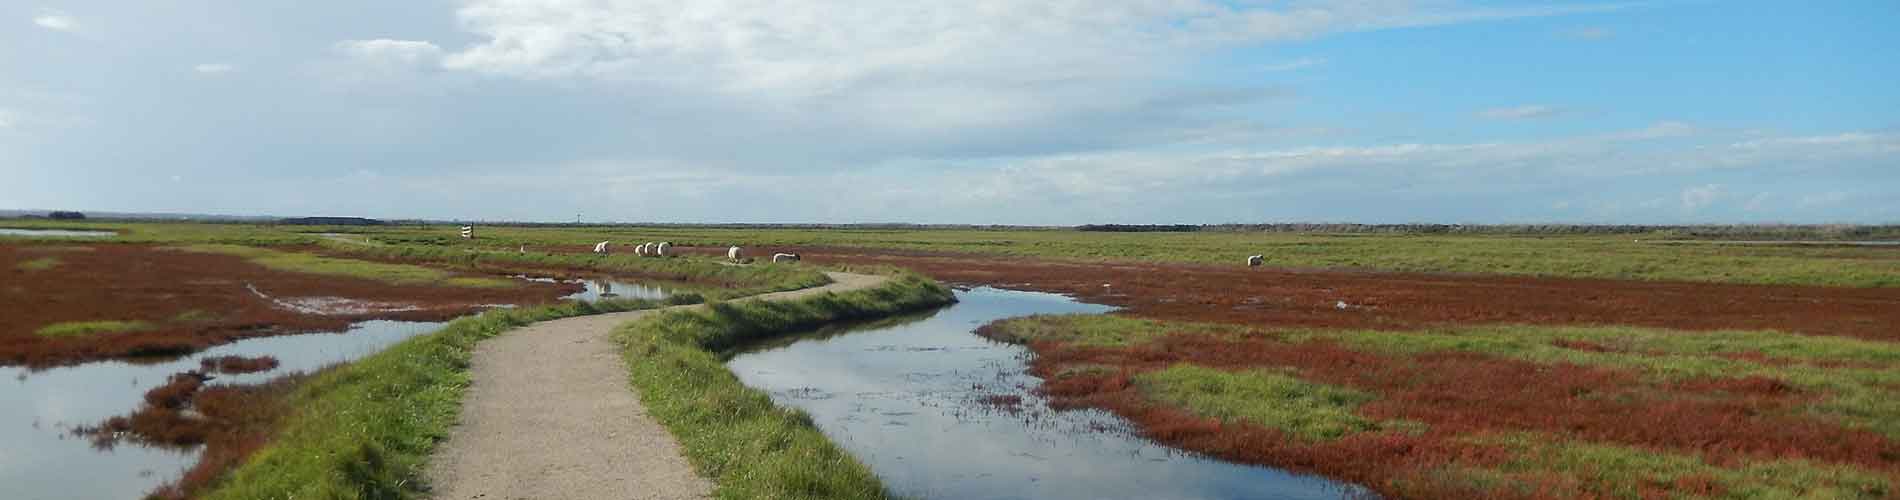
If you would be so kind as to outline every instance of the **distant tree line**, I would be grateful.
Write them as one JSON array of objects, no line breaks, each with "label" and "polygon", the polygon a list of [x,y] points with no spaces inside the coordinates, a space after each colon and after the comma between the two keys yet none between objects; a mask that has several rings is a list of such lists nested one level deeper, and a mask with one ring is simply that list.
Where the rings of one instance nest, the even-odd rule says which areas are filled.
[{"label": "distant tree line", "polygon": [[60,220],[83,220],[87,218],[84,213],[75,211],[51,211],[48,216],[49,219]]}]

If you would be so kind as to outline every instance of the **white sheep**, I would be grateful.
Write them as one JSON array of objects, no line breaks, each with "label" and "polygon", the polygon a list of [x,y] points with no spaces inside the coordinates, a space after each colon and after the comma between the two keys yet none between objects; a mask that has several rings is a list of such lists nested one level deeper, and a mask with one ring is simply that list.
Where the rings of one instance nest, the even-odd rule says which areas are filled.
[{"label": "white sheep", "polygon": [[800,259],[799,255],[794,253],[775,253],[772,258],[772,262],[777,263],[785,263],[798,262]]},{"label": "white sheep", "polygon": [[730,261],[737,262],[741,260],[742,256],[742,249],[737,246],[732,246],[728,248],[727,256]]},{"label": "white sheep", "polygon": [[608,254],[610,250],[610,241],[603,241],[596,244],[593,249],[593,253],[600,254]]},{"label": "white sheep", "polygon": [[669,256],[671,246],[670,242],[659,242],[654,249],[654,253],[656,256],[665,257]]},{"label": "white sheep", "polygon": [[1264,255],[1253,255],[1246,258],[1248,259],[1246,260],[1248,267],[1258,267],[1262,265],[1264,260]]}]

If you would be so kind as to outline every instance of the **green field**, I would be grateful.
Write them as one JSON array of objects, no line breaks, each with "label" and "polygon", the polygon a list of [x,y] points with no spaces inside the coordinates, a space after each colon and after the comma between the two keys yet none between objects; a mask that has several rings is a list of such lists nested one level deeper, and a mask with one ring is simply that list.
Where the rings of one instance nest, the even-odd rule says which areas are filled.
[{"label": "green field", "polygon": [[[884,248],[1086,260],[1119,260],[1240,265],[1247,255],[1264,254],[1269,265],[1300,268],[1333,268],[1442,273],[1474,273],[1592,278],[1877,287],[1900,287],[1900,247],[1684,244],[1667,244],[1691,239],[1675,232],[1631,235],[1503,234],[1400,234],[1241,232],[1121,233],[1049,229],[760,229],[630,226],[479,227],[477,240],[460,240],[454,226],[321,227],[231,224],[66,222],[37,224],[43,227],[122,230],[120,241],[193,242],[257,244],[330,243],[414,247],[515,249],[521,245],[589,245],[603,240],[624,243],[664,241],[691,246],[758,246],[803,245]],[[352,233],[345,238],[322,238],[313,233]],[[36,224],[10,220],[0,225],[26,227]]]}]

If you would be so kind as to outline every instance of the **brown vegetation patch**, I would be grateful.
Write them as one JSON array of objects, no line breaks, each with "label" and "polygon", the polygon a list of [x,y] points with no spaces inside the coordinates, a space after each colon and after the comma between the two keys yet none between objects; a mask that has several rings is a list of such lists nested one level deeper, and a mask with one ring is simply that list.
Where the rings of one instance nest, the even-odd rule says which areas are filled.
[{"label": "brown vegetation patch", "polygon": [[[1900,288],[1859,288],[1701,283],[1296,269],[1168,263],[1062,261],[907,250],[823,247],[748,248],[752,253],[799,252],[808,263],[891,264],[920,271],[947,283],[1064,293],[1090,302],[1121,306],[1125,314],[1156,319],[1207,321],[1274,327],[1329,327],[1391,329],[1467,324],[1630,325],[1691,330],[1739,329],[1768,330],[1900,341]],[[704,249],[687,249],[683,252],[705,253]]]},{"label": "brown vegetation patch", "polygon": [[[149,245],[119,244],[93,246],[93,251],[61,253],[64,265],[54,270],[31,273],[15,270],[14,263],[43,255],[31,244],[0,244],[0,272],[6,276],[6,286],[0,288],[0,311],[6,311],[6,321],[0,323],[0,364],[54,365],[113,357],[151,355],[179,355],[242,338],[345,329],[350,323],[370,319],[445,320],[497,304],[536,304],[552,302],[580,290],[580,285],[525,283],[518,287],[484,288],[392,284],[364,279],[275,271],[234,256],[212,253],[163,251]],[[142,320],[156,325],[149,330],[60,338],[33,335],[38,328],[51,324],[102,319]],[[286,308],[272,299],[326,298],[340,297],[365,303],[403,304],[402,310],[370,309],[333,314],[309,314]]]}]

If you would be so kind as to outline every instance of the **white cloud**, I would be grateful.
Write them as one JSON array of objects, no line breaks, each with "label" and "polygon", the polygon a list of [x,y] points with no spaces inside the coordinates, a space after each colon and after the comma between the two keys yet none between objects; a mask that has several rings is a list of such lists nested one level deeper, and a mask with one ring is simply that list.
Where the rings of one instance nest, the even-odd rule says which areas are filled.
[{"label": "white cloud", "polygon": [[602,3],[559,0],[473,0],[457,13],[464,28],[489,39],[449,56],[445,64],[451,68],[535,78],[590,77],[662,81],[742,92],[772,91],[811,96],[854,85],[946,79],[966,84],[973,79],[997,85],[1148,74],[1167,66],[1179,51],[1208,49],[1232,44],[1309,38],[1331,33],[1563,14],[1616,8],[1602,5],[1519,8],[1485,8],[1388,0],[1296,5],[1234,4],[1209,0],[1051,1],[933,1],[835,0],[810,2],[700,1],[688,9],[666,0],[630,0]]},{"label": "white cloud", "polygon": [[58,31],[73,32],[78,30],[79,24],[75,18],[63,12],[54,10],[43,10],[32,19],[33,23],[43,28]]},{"label": "white cloud", "polygon": [[1522,106],[1494,108],[1482,110],[1477,113],[1478,117],[1495,120],[1514,120],[1552,117],[1564,113],[1563,109],[1542,105],[1524,105]]},{"label": "white cloud", "polygon": [[15,121],[16,119],[12,111],[0,107],[0,129],[5,129],[14,127]]},{"label": "white cloud", "polygon": [[236,71],[237,67],[231,64],[223,63],[204,63],[193,66],[194,71],[203,74],[209,74],[214,75],[228,73]]},{"label": "white cloud", "polygon": [[386,39],[369,39],[367,40],[346,40],[335,44],[336,50],[357,60],[399,65],[434,65],[442,56],[443,50],[433,43],[425,41]]},{"label": "white cloud", "polygon": [[1680,199],[1683,210],[1691,212],[1707,207],[1723,195],[1722,186],[1715,184],[1687,187],[1680,194]]},{"label": "white cloud", "polygon": [[1260,69],[1264,71],[1275,72],[1291,71],[1325,64],[1328,60],[1321,58],[1306,57],[1289,61],[1262,66]]}]

